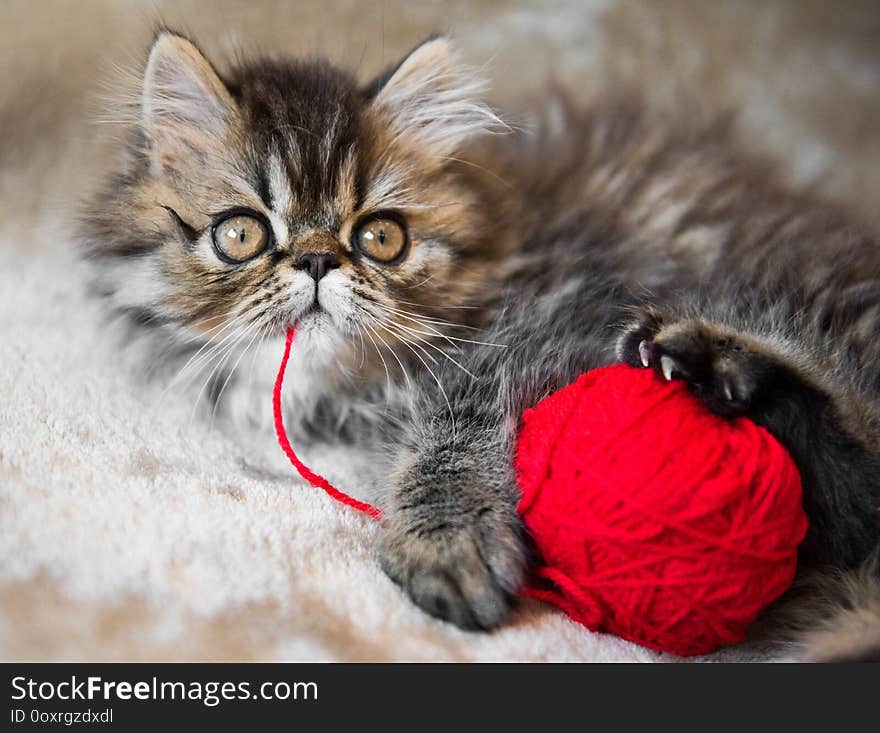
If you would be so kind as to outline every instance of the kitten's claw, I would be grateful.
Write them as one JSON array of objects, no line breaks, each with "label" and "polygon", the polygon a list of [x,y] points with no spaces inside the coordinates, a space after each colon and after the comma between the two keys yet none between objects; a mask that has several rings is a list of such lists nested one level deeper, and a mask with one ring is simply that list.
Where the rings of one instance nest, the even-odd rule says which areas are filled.
[{"label": "kitten's claw", "polygon": [[647,340],[642,340],[638,346],[638,352],[642,365],[646,368],[650,366],[650,348],[648,344]]},{"label": "kitten's claw", "polygon": [[733,395],[730,383],[725,382],[723,386],[723,393],[726,400],[731,401],[733,400]]},{"label": "kitten's claw", "polygon": [[664,377],[667,381],[671,381],[675,375],[675,363],[671,356],[663,355],[660,360],[661,368]]}]

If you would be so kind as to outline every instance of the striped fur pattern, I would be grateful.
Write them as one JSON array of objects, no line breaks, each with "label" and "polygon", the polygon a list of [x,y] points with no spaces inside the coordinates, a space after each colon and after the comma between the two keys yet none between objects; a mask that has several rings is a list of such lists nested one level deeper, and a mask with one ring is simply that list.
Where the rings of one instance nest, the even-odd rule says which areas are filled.
[{"label": "striped fur pattern", "polygon": [[[608,100],[588,110],[572,109],[561,96],[551,95],[523,131],[507,129],[482,101],[483,82],[461,63],[449,41],[432,38],[366,87],[323,62],[265,60],[232,68],[222,77],[187,39],[164,31],[154,42],[123,163],[84,215],[83,241],[94,271],[94,286],[153,372],[192,376],[213,409],[249,426],[262,420],[253,405],[266,403],[268,374],[243,378],[236,367],[299,323],[301,360],[287,404],[300,438],[338,437],[388,446],[389,473],[380,502],[388,517],[379,556],[385,570],[424,610],[466,628],[490,628],[502,622],[529,567],[529,546],[517,516],[511,454],[520,412],[590,368],[621,360],[656,372],[661,379],[685,379],[710,408],[726,416],[747,415],[769,428],[795,457],[803,476],[811,530],[802,552],[802,567],[849,578],[840,623],[822,623],[807,657],[866,657],[865,634],[848,631],[847,620],[876,630],[877,567],[864,565],[880,538],[880,426],[876,410],[880,376],[880,253],[875,243],[825,204],[776,185],[772,171],[739,153],[723,125],[695,130],[646,112],[630,100]],[[212,221],[224,211],[245,207],[269,223],[272,246],[247,263],[229,265],[211,248]],[[394,263],[375,263],[353,244],[359,220],[389,211],[408,228],[408,248]],[[337,266],[316,282],[294,264],[306,252],[331,254]]]}]

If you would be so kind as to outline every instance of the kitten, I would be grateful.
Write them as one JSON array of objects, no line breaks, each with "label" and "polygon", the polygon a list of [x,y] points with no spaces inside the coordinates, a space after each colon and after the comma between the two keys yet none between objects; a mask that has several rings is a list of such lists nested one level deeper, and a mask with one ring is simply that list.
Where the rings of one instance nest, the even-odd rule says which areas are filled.
[{"label": "kitten", "polygon": [[655,370],[660,379],[683,379],[721,416],[747,415],[766,427],[788,448],[801,470],[811,528],[801,552],[802,567],[861,573],[859,608],[844,605],[808,652],[820,658],[880,655],[879,574],[866,563],[880,538],[877,391],[880,387],[880,251],[830,207],[780,188],[765,168],[738,155],[723,129],[690,130],[651,118],[631,101],[612,101],[581,111],[554,97],[529,132],[507,129],[482,100],[483,84],[444,38],[430,39],[366,87],[324,62],[263,60],[234,67],[222,77],[188,39],[162,31],[149,51],[137,113],[122,164],[86,212],[83,238],[100,296],[149,345],[152,368],[176,369],[200,350],[227,356],[210,379],[211,397],[238,419],[259,423],[270,376],[239,380],[233,365],[254,341],[280,340],[287,327],[298,324],[297,365],[286,408],[299,436],[391,442],[394,457],[381,503],[387,517],[380,553],[382,568],[426,611],[466,628],[490,629],[503,621],[528,570],[528,543],[517,515],[511,452],[520,412],[590,368],[619,361]]}]

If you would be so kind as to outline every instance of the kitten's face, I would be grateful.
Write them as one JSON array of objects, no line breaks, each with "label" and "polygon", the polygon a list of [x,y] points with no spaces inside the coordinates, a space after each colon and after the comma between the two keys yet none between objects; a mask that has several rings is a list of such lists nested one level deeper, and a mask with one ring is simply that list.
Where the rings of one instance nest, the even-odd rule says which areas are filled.
[{"label": "kitten's face", "polygon": [[490,112],[471,96],[476,90],[444,40],[426,42],[369,90],[359,88],[352,78],[321,63],[262,63],[235,69],[224,82],[190,42],[166,33],[155,42],[145,73],[139,128],[127,170],[115,178],[92,212],[89,230],[91,250],[105,270],[101,286],[120,311],[133,311],[141,321],[170,325],[183,335],[213,336],[220,333],[281,334],[294,323],[313,350],[336,354],[359,338],[381,345],[430,338],[437,325],[421,319],[447,317],[479,290],[485,277],[483,248],[492,226],[481,193],[449,164],[465,141],[494,121]]}]

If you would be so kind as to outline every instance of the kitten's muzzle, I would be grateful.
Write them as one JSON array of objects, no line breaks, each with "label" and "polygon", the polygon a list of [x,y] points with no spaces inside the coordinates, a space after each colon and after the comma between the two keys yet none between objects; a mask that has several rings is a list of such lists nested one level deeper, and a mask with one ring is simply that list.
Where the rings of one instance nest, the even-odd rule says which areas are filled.
[{"label": "kitten's muzzle", "polygon": [[334,254],[329,252],[316,253],[314,252],[304,252],[299,255],[294,262],[294,267],[299,270],[307,271],[316,283],[329,271],[340,266],[339,258]]}]

